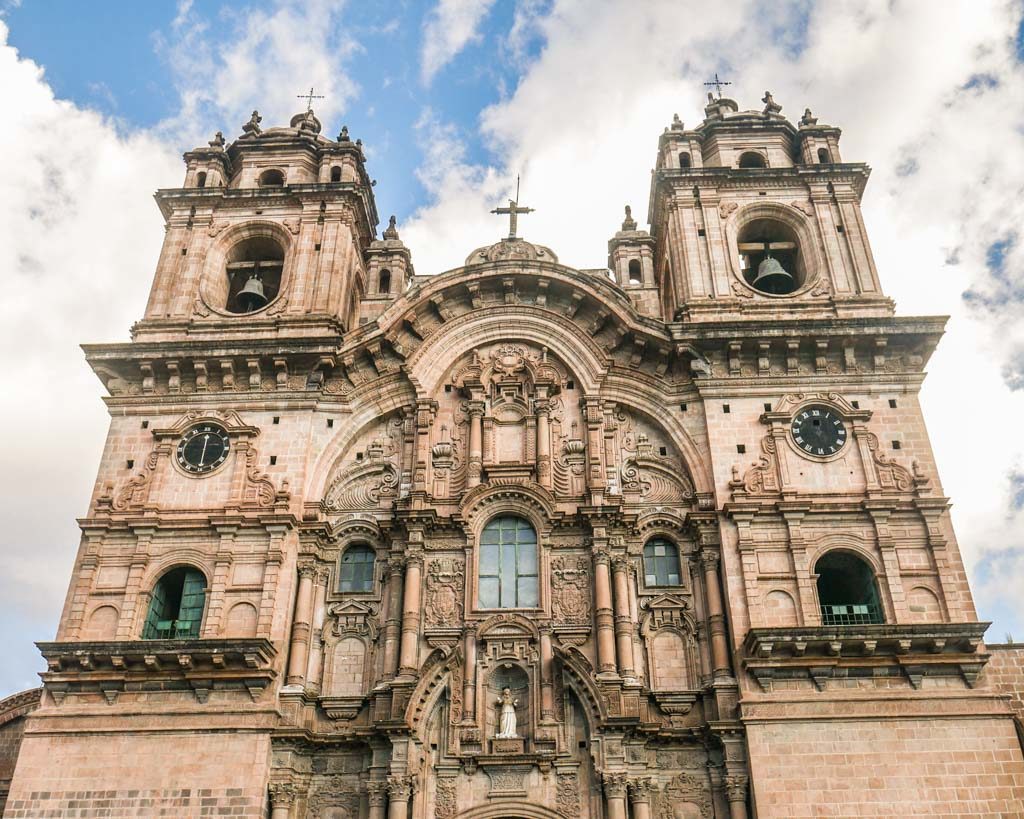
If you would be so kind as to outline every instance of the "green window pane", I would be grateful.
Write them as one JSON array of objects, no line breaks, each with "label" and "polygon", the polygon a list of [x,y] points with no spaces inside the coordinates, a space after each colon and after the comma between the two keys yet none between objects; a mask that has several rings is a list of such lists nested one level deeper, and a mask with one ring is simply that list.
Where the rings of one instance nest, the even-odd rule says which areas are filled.
[{"label": "green window pane", "polygon": [[367,592],[372,591],[374,574],[375,552],[371,547],[363,544],[357,544],[346,550],[342,556],[339,577],[339,590],[343,592]]},{"label": "green window pane", "polygon": [[481,534],[479,553],[479,604],[485,608],[507,608],[536,606],[538,601],[537,578],[537,543],[535,530],[525,519],[510,516],[496,518],[488,522]]},{"label": "green window pane", "polygon": [[500,563],[498,546],[494,544],[482,545],[480,552],[481,558],[480,575],[495,575],[499,574],[499,567]]},{"label": "green window pane", "polygon": [[529,607],[538,605],[538,584],[536,576],[521,576],[518,578],[517,603],[518,607]]},{"label": "green window pane", "polygon": [[497,577],[481,577],[479,585],[479,602],[482,607],[487,608],[498,608],[500,604],[499,591],[499,582]]}]

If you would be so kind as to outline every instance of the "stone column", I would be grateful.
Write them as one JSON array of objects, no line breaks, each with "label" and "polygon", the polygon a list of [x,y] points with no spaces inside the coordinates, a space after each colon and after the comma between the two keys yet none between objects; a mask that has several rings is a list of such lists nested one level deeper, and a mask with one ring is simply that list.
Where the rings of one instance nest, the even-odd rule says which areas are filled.
[{"label": "stone column", "polygon": [[540,629],[540,667],[541,689],[541,721],[554,720],[554,705],[552,671],[553,663],[552,632],[550,626],[545,626]]},{"label": "stone column", "polygon": [[619,674],[625,678],[635,678],[635,671],[633,649],[633,625],[629,602],[629,564],[626,558],[618,557],[613,560],[614,588],[614,627],[617,649]]},{"label": "stone column", "polygon": [[385,819],[387,808],[387,783],[380,780],[371,780],[366,783],[366,787],[368,795],[369,809],[368,819]]},{"label": "stone column", "polygon": [[326,603],[327,588],[329,581],[329,572],[324,570],[317,572],[313,608],[311,641],[306,673],[306,686],[319,693],[321,686],[321,676],[323,668],[323,629],[326,618]]},{"label": "stone column", "polygon": [[388,562],[387,588],[386,595],[387,612],[383,628],[383,674],[386,679],[392,679],[398,671],[399,644],[401,635],[403,582],[405,567],[404,557],[392,557]]},{"label": "stone column", "polygon": [[542,399],[538,399],[536,408],[537,416],[537,480],[540,485],[550,489],[552,485],[549,416],[550,404],[546,397]]},{"label": "stone column", "polygon": [[468,627],[464,631],[464,663],[463,708],[463,722],[470,723],[475,722],[476,692],[476,662],[477,646],[475,629]]},{"label": "stone column", "polygon": [[646,777],[628,780],[628,790],[632,815],[632,819],[650,819],[652,780]]},{"label": "stone column", "polygon": [[704,574],[710,625],[713,667],[715,676],[730,676],[731,668],[718,572],[719,554],[715,551],[704,549],[699,556]]},{"label": "stone column", "polygon": [[594,554],[595,601],[595,624],[597,635],[598,663],[598,671],[614,673],[616,669],[614,628],[612,610],[610,575],[609,569],[610,557],[607,552],[599,551]]},{"label": "stone column", "polygon": [[407,554],[403,601],[400,651],[398,672],[400,676],[415,676],[418,671],[418,639],[421,614],[421,579],[423,560],[421,553]]},{"label": "stone column", "polygon": [[467,488],[472,488],[480,484],[482,469],[482,420],[485,408],[483,400],[474,400],[467,403],[470,416],[469,459],[467,477]]},{"label": "stone column", "polygon": [[291,809],[295,802],[296,798],[296,792],[295,787],[292,783],[282,782],[269,784],[269,792],[271,807],[271,819],[288,819],[291,815]]},{"label": "stone column", "polygon": [[286,679],[286,685],[302,685],[306,671],[310,638],[314,571],[313,566],[304,566],[299,569],[300,580],[291,637],[290,656]]},{"label": "stone column", "polygon": [[388,800],[388,819],[407,819],[409,811],[409,802],[414,789],[414,777],[409,775],[399,775],[389,777],[387,782]]},{"label": "stone column", "polygon": [[747,805],[748,776],[738,774],[732,774],[725,777],[725,786],[730,809],[730,819],[748,819]]},{"label": "stone column", "polygon": [[603,778],[603,786],[606,804],[606,819],[627,819],[626,806],[626,775],[622,773],[604,773]]}]

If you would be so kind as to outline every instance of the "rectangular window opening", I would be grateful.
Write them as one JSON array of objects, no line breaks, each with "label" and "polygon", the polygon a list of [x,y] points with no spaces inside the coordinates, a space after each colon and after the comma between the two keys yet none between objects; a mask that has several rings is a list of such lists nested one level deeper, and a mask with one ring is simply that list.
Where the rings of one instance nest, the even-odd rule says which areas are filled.
[{"label": "rectangular window opening", "polygon": [[321,251],[321,243],[315,243],[314,249],[316,253]]},{"label": "rectangular window opening", "polygon": [[451,393],[452,391],[452,385],[450,384],[446,384],[444,388],[445,393]]},{"label": "rectangular window opening", "polygon": [[682,403],[678,406],[682,412],[686,412],[688,410],[688,406],[687,403]]},{"label": "rectangular window opening", "polygon": [[277,456],[275,455],[271,455],[269,459],[269,462],[271,466],[273,466],[277,464]]},{"label": "rectangular window opening", "polygon": [[698,236],[701,237],[705,237],[706,235],[706,230],[703,228],[699,228],[698,231]]},{"label": "rectangular window opening", "polygon": [[569,390],[574,390],[575,388],[574,381],[571,379],[566,381],[566,389]]},{"label": "rectangular window opening", "polygon": [[888,404],[890,408],[897,408],[897,400],[895,399],[888,399]]},{"label": "rectangular window opening", "polygon": [[333,428],[334,424],[334,419],[327,419],[326,424],[327,428]]},{"label": "rectangular window opening", "polygon": [[272,424],[277,426],[280,422],[280,417],[275,415],[272,419]]},{"label": "rectangular window opening", "polygon": [[892,448],[893,450],[897,450],[901,449],[901,442],[897,440],[893,440],[892,443]]},{"label": "rectangular window opening", "polygon": [[357,452],[356,455],[356,461],[362,461],[364,456],[364,452]]},{"label": "rectangular window opening", "polygon": [[660,456],[664,457],[667,456],[667,451],[666,447],[663,446],[659,448],[659,452]]},{"label": "rectangular window opening", "polygon": [[736,449],[737,447],[737,453],[740,454],[745,454],[746,450],[746,448],[744,444],[737,444]]},{"label": "rectangular window opening", "polygon": [[723,403],[722,408],[723,413],[728,414],[731,412],[731,408],[729,404],[724,404]]},{"label": "rectangular window opening", "polygon": [[141,428],[143,429],[147,429],[149,425],[149,421],[144,419],[141,423]]},{"label": "rectangular window opening", "polygon": [[770,412],[772,408],[771,404],[769,403],[763,403],[763,408],[765,412]]},{"label": "rectangular window opening", "polygon": [[131,470],[134,466],[134,460],[129,458],[126,462],[126,467]]}]

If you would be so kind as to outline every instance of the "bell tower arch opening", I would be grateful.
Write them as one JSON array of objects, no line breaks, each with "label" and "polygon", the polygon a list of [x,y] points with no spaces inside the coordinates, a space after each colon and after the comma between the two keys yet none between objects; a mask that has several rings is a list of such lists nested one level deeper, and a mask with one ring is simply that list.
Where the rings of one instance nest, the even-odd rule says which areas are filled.
[{"label": "bell tower arch opening", "polygon": [[228,251],[225,271],[228,281],[228,292],[225,309],[232,313],[249,313],[262,309],[275,299],[279,293],[285,256],[284,247],[272,236],[260,235],[241,240]]},{"label": "bell tower arch opening", "polygon": [[768,218],[757,218],[745,224],[738,233],[739,264],[742,275],[747,284],[762,293],[769,295],[788,295],[800,289],[807,282],[807,273],[797,234],[791,227],[783,222]]}]

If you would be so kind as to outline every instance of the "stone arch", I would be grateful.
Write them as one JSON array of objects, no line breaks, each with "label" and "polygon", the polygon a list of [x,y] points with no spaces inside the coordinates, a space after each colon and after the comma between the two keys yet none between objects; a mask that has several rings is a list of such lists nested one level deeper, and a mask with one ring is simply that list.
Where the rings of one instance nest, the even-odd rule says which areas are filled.
[{"label": "stone arch", "polygon": [[[573,322],[564,316],[527,305],[506,305],[501,308],[484,308],[471,311],[447,322],[430,335],[407,360],[406,367],[421,397],[431,397],[438,388],[450,365],[479,347],[498,342],[524,342],[547,348],[562,362],[578,381],[584,394],[596,393],[607,369],[607,357],[603,350]],[[509,332],[510,324],[516,328]]]},{"label": "stone arch", "polygon": [[587,658],[578,649],[555,646],[553,650],[555,657],[559,662],[565,675],[565,682],[570,686],[582,705],[584,714],[588,722],[588,727],[592,734],[607,717],[604,699],[596,686],[594,669]]},{"label": "stone arch", "polygon": [[447,655],[437,648],[421,666],[419,681],[410,696],[404,719],[420,737],[428,722],[437,700],[445,690],[449,690],[451,702],[461,704],[462,690],[455,690],[461,681],[462,651],[460,645]]},{"label": "stone arch", "polygon": [[81,639],[85,640],[106,641],[115,639],[120,613],[116,607],[109,604],[103,604],[94,608],[87,618],[85,627],[82,633]]},{"label": "stone arch", "polygon": [[[791,298],[809,291],[828,271],[816,221],[794,207],[778,202],[755,202],[738,207],[727,219],[724,227],[727,244],[730,269],[734,279],[752,292],[771,298]],[[772,296],[750,288],[739,267],[738,236],[743,227],[758,219],[780,222],[795,234],[803,257],[806,276],[798,288],[782,296]]]},{"label": "stone arch", "polygon": [[907,604],[908,618],[910,622],[932,623],[941,622],[946,619],[940,596],[932,588],[921,585],[916,585],[907,592]]},{"label": "stone arch", "polygon": [[234,604],[229,610],[222,630],[225,637],[244,638],[255,637],[257,632],[258,611],[255,605],[247,601],[242,601]]},{"label": "stone arch", "polygon": [[268,220],[252,220],[228,228],[215,237],[203,260],[199,296],[206,308],[219,315],[227,317],[235,317],[239,315],[226,309],[228,291],[227,278],[225,272],[230,250],[240,243],[250,239],[267,238],[277,242],[283,250],[284,260],[277,295],[266,307],[286,296],[292,278],[291,274],[295,264],[292,235],[282,224]]},{"label": "stone arch", "polygon": [[789,591],[781,589],[772,589],[765,594],[764,605],[764,625],[771,627],[788,627],[800,625],[799,620],[799,615],[795,600]]}]

